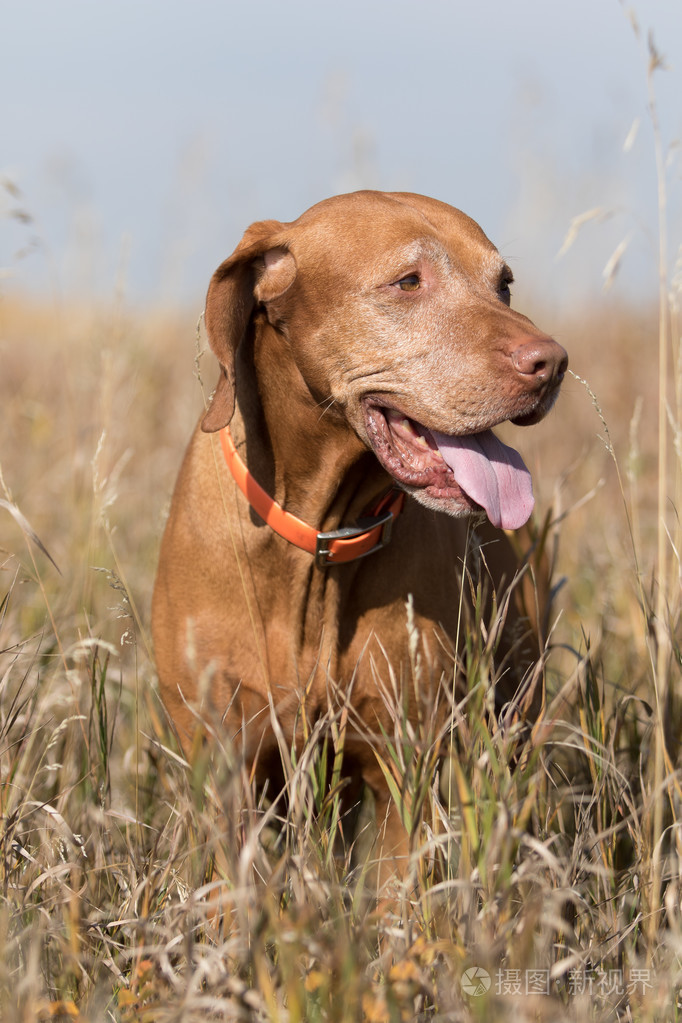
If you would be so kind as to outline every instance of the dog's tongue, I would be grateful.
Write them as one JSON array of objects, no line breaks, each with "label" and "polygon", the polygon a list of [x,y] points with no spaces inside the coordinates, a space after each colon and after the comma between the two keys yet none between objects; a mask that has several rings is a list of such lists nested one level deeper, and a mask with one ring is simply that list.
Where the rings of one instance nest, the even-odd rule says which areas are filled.
[{"label": "dog's tongue", "polygon": [[492,524],[499,528],[516,529],[523,525],[530,517],[534,504],[531,476],[518,452],[500,441],[490,429],[480,433],[466,436],[450,436],[434,431],[430,431],[443,458],[451,469],[459,486],[473,501],[482,506]]}]

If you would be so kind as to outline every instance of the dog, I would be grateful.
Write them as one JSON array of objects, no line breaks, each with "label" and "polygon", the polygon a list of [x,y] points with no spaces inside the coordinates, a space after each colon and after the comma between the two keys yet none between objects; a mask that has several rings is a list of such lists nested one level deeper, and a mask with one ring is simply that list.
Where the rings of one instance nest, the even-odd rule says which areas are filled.
[{"label": "dog", "polygon": [[[191,744],[200,706],[215,713],[261,781],[276,773],[279,732],[290,749],[335,700],[351,709],[342,760],[353,799],[364,785],[374,793],[378,820],[385,823],[380,853],[398,861],[407,854],[407,838],[377,753],[392,725],[386,692],[406,691],[405,714],[413,723],[422,711],[413,685],[415,640],[429,691],[452,684],[463,633],[463,605],[469,604],[467,538],[475,521],[489,601],[505,593],[520,565],[508,533],[524,526],[534,506],[530,475],[518,453],[498,440],[491,428],[508,420],[520,427],[537,423],[552,408],[568,364],[565,350],[509,304],[512,272],[476,222],[444,202],[415,194],[362,191],[323,200],[290,224],[269,220],[253,224],[210,281],[205,308],[205,329],[220,366],[217,386],[189,444],[174,492],[162,544],[153,600],[153,636],[162,698],[186,750]],[[542,705],[541,687],[530,685],[528,669],[537,653],[532,610],[518,592],[507,604],[505,632],[497,650],[496,702],[512,702],[531,721]]]}]

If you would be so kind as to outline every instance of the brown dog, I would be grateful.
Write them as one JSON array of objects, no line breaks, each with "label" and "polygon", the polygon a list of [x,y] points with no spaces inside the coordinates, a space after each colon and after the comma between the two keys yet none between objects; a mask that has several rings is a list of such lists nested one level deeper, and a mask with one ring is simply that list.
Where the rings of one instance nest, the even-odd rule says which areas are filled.
[{"label": "brown dog", "polygon": [[[500,443],[489,429],[508,419],[521,426],[538,422],[552,406],[568,363],[565,351],[510,306],[511,272],[479,227],[459,210],[417,194],[362,192],[326,199],[289,224],[267,221],[254,224],[211,280],[205,311],[207,333],[222,370],[215,393],[184,458],[164,535],[153,603],[153,631],[162,697],[185,745],[195,728],[200,697],[219,716],[264,778],[279,758],[271,716],[275,712],[288,745],[300,738],[302,709],[309,723],[320,717],[339,694],[348,694],[354,717],[345,742],[344,769],[357,785],[364,781],[375,793],[378,817],[389,821],[384,851],[405,852],[404,835],[368,735],[392,729],[384,694],[411,677],[406,601],[410,598],[429,680],[453,685],[456,640],[462,631],[461,580],[469,517],[485,512],[496,528],[513,529],[524,524],[533,508],[530,478],[518,454]],[[522,612],[510,603],[506,639],[497,652],[506,669],[498,683],[498,703],[514,698],[523,676]],[[506,535],[485,525],[487,573],[498,590],[511,582],[516,564]],[[360,538],[316,536],[356,525]],[[410,495],[402,508],[393,486]],[[412,693],[407,714],[419,713]],[[542,694],[527,700],[536,711]]]}]

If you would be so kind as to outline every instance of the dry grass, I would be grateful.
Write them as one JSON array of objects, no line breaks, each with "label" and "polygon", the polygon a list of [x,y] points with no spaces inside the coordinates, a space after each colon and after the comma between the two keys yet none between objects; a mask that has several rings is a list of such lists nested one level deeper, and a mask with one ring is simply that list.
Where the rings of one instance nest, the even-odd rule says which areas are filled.
[{"label": "dry grass", "polygon": [[[516,438],[533,464],[544,508],[553,500],[565,519],[550,531],[558,545],[557,577],[567,576],[552,641],[551,686],[556,698],[544,731],[510,769],[512,739],[483,724],[490,651],[474,636],[467,663],[471,701],[457,727],[459,756],[446,778],[436,772],[431,735],[408,736],[397,720],[393,769],[400,778],[414,829],[414,872],[389,909],[377,911],[360,855],[335,856],[331,837],[343,823],[325,789],[324,747],[311,745],[299,762],[288,761],[290,808],[260,805],[234,752],[215,740],[212,757],[183,762],[158,702],[149,645],[148,612],[158,539],[175,470],[202,400],[193,372],[193,321],[103,310],[45,309],[6,299],[1,306],[4,496],[16,503],[61,569],[59,574],[3,506],[0,527],[4,603],[0,623],[0,858],[2,957],[0,972],[1,1019],[166,1020],[232,1019],[277,1020],[676,1019],[681,926],[677,762],[679,715],[669,713],[667,778],[656,793],[650,768],[657,726],[648,625],[655,586],[655,436],[648,431],[646,409],[656,405],[655,365],[648,380],[636,352],[650,346],[656,325],[615,309],[581,316],[580,333],[564,326],[576,373],[591,378],[626,480],[622,495],[611,454],[596,436],[604,427],[583,384],[571,380],[557,410],[545,424]],[[660,907],[653,896],[652,813],[658,799],[663,807]],[[467,997],[460,981],[470,967],[484,968],[493,980],[488,994]],[[633,452],[629,424],[640,395],[644,405]],[[671,604],[671,636],[679,638],[678,601]],[[637,575],[626,506],[637,533]],[[600,364],[590,355],[600,337]]]}]

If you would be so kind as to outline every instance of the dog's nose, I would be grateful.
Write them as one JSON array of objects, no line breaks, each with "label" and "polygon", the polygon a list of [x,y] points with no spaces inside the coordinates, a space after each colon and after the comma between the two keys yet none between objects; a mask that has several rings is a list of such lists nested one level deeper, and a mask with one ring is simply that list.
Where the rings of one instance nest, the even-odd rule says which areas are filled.
[{"label": "dog's nose", "polygon": [[534,337],[529,339],[514,349],[511,354],[512,363],[519,374],[525,377],[529,378],[528,383],[534,382],[537,386],[551,382],[557,385],[562,381],[568,365],[568,356],[563,347],[549,337]]}]

